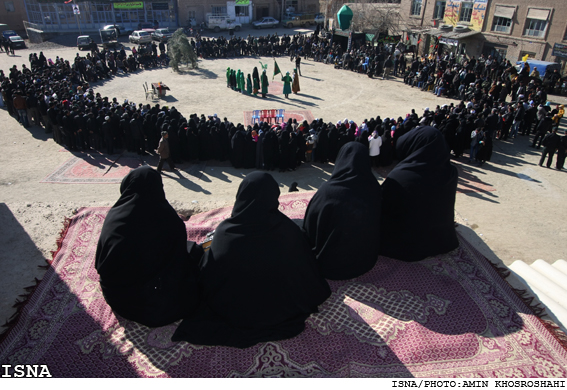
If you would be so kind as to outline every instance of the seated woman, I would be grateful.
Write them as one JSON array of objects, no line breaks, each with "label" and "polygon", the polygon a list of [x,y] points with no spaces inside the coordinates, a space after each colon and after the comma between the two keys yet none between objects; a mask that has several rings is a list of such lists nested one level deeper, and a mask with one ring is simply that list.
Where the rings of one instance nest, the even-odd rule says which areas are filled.
[{"label": "seated woman", "polygon": [[100,283],[104,297],[114,312],[125,318],[150,327],[155,327],[167,325],[183,317],[198,305],[198,291],[196,281],[199,260],[203,253],[201,248],[188,241],[185,225],[165,197],[161,176],[157,171],[148,166],[144,166],[131,171],[123,180],[120,189],[121,195],[118,201],[110,210],[104,222],[97,248],[95,266],[100,276]]},{"label": "seated woman", "polygon": [[331,178],[320,187],[309,203],[306,213],[303,226],[318,264],[325,278],[335,280],[343,280],[357,277],[372,269],[378,259],[379,243],[379,226],[381,202],[381,187],[372,173],[368,148],[359,142],[349,142],[340,149]]},{"label": "seated woman", "polygon": [[450,162],[450,152],[441,131],[428,126],[415,128],[398,139],[396,152],[400,162],[389,174],[382,185],[382,209],[380,231],[381,255],[408,262],[421,260],[427,257],[448,252],[458,247],[454,221],[454,208],[458,175],[457,170]]},{"label": "seated woman", "polygon": [[231,217],[222,222],[216,230],[209,250],[205,253],[201,265],[199,281],[203,296],[203,302],[196,314],[184,319],[171,340],[203,345],[217,345],[246,348],[261,342],[279,340],[294,337],[303,331],[305,319],[330,296],[331,291],[326,281],[320,274],[306,239],[298,226],[278,210],[280,190],[277,183],[270,174],[262,172],[252,172],[240,183]]}]

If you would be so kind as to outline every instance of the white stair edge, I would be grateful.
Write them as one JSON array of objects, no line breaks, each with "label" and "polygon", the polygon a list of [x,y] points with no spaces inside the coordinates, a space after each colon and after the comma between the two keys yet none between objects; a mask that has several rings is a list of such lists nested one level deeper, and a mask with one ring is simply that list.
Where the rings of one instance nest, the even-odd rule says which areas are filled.
[{"label": "white stair edge", "polygon": [[557,269],[563,273],[567,275],[567,261],[561,259],[552,264],[553,267]]},{"label": "white stair edge", "polygon": [[[548,278],[553,282],[559,286],[563,288],[567,288],[567,274],[565,274],[542,259],[538,259],[533,264],[532,262],[531,267],[537,270],[541,274]],[[567,295],[565,295],[562,301],[567,300]]]},{"label": "white stair edge", "polygon": [[524,280],[526,285],[536,288],[544,294],[555,301],[559,305],[566,309],[567,309],[565,300],[567,296],[567,291],[553,282],[521,260],[517,260],[508,267],[515,272]]},{"label": "white stair edge", "polygon": [[[549,297],[535,287],[528,285],[522,277],[515,272],[513,270],[508,278],[511,285],[515,288],[523,290],[527,288],[527,292],[531,295],[536,298],[536,302],[533,304],[541,303],[545,308],[545,313],[544,317],[547,317],[560,327],[562,331],[567,333],[567,310],[560,305],[554,300]],[[519,287],[518,283],[523,285]]]}]

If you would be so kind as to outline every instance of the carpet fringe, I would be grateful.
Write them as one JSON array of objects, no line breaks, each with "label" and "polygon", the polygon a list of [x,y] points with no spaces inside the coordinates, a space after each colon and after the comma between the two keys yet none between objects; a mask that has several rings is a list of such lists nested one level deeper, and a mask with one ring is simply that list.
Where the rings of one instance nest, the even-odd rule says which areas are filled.
[{"label": "carpet fringe", "polygon": [[532,311],[535,316],[565,350],[567,350],[567,336],[554,321],[542,318],[546,313],[546,308],[541,302],[537,303],[533,303],[536,299],[527,289],[518,289],[513,287],[508,283],[507,278],[511,273],[509,268],[500,266],[495,264],[487,258],[485,258],[488,262],[498,274],[505,281],[516,296],[521,299],[524,304]]},{"label": "carpet fringe", "polygon": [[557,340],[567,351],[567,334],[560,329],[558,325],[554,322],[550,320],[546,320],[540,319],[543,324],[546,328]]},{"label": "carpet fringe", "polygon": [[60,251],[61,250],[64,239],[66,236],[69,229],[72,218],[65,217],[62,230],[60,233],[58,239],[57,237],[56,243],[57,247],[55,251],[51,251],[52,257],[51,261],[47,261],[50,265]]},{"label": "carpet fringe", "polygon": [[[9,318],[6,321],[0,328],[5,328],[0,334],[0,344],[5,340],[11,330],[17,323],[20,317],[22,310],[41,282],[42,279],[36,277],[34,280],[34,284],[23,288],[27,293],[19,295],[12,307],[16,308],[16,312]],[[65,217],[63,224],[63,227],[56,241],[57,247],[55,251],[51,251],[52,259],[50,260],[45,259],[47,264],[38,266],[39,268],[47,270],[51,265],[56,256],[59,252],[69,229],[72,218]]]}]

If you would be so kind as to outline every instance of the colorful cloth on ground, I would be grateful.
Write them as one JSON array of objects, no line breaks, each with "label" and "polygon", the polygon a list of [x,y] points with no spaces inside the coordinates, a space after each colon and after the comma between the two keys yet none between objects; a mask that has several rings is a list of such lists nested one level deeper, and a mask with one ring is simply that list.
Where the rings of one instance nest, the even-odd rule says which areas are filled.
[{"label": "colorful cloth on ground", "polygon": [[[262,343],[250,348],[207,347],[169,341],[177,324],[152,329],[116,317],[102,298],[96,271],[93,266],[96,243],[108,208],[83,208],[71,220],[60,249],[42,281],[23,308],[19,320],[0,345],[0,364],[47,364],[53,377],[398,377],[517,377],[564,378],[567,374],[567,352],[543,324],[510,289],[484,257],[460,237],[460,247],[446,255],[433,257],[417,263],[405,263],[382,257],[371,271],[356,279],[330,283],[333,293],[308,320],[305,331],[294,339]],[[231,206],[194,216],[187,222],[189,239],[200,241],[224,219],[230,215]],[[312,193],[303,192],[280,196],[280,210],[293,219],[302,218]]]},{"label": "colorful cloth on ground", "polygon": [[132,170],[143,164],[141,158],[123,157],[119,155],[105,155],[95,152],[93,153],[81,153],[80,155],[72,157],[41,181],[43,183],[78,184],[106,184],[121,183],[122,179]]}]

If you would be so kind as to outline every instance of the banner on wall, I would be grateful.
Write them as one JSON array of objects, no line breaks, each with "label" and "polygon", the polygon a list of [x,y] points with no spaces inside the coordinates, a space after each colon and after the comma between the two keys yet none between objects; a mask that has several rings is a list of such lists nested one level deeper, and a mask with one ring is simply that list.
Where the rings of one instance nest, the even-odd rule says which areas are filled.
[{"label": "banner on wall", "polygon": [[567,58],[567,45],[565,44],[555,43],[553,48],[552,55],[553,56],[561,57],[563,58]]},{"label": "banner on wall", "polygon": [[[487,7],[487,0],[475,0],[473,4],[473,8],[470,21],[469,23],[469,27],[474,30],[481,30],[483,26]],[[448,0],[445,11],[444,18],[444,23],[450,24],[454,26],[459,23],[459,17],[461,10],[462,0]]]},{"label": "banner on wall", "polygon": [[144,3],[142,2],[122,2],[118,3],[113,3],[114,7],[114,9],[143,9],[144,7]]},{"label": "banner on wall", "polygon": [[235,0],[235,6],[248,6],[250,4],[250,0]]}]

